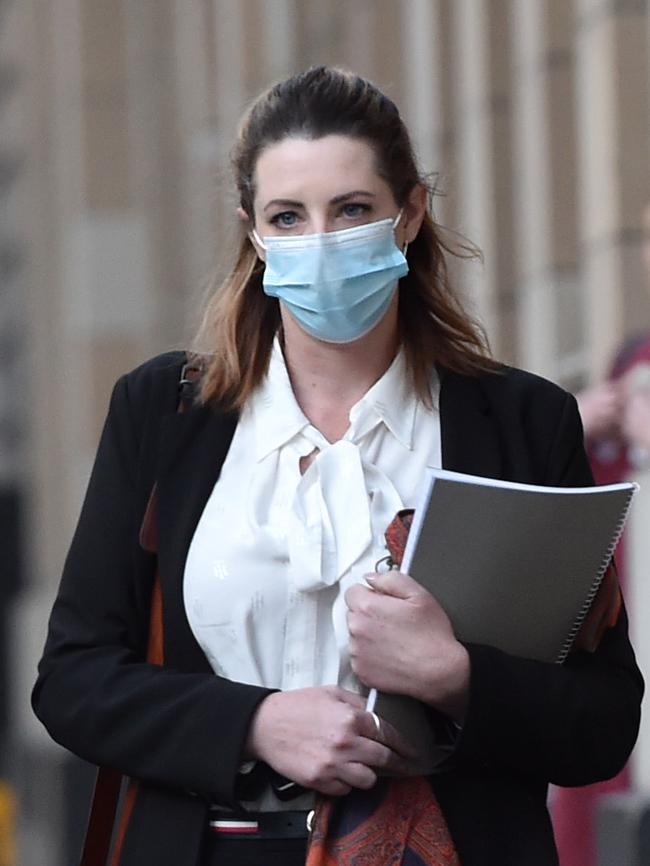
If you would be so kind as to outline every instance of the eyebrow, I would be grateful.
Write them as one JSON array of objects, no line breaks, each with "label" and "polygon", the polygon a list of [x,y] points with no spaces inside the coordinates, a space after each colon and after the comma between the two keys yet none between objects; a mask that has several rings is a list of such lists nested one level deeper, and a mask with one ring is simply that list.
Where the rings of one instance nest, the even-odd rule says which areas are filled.
[{"label": "eyebrow", "polygon": [[330,204],[338,204],[350,199],[358,197],[358,196],[375,197],[375,194],[369,191],[361,190],[356,190],[336,196],[330,200]]},{"label": "eyebrow", "polygon": [[[374,198],[375,194],[369,191],[361,190],[355,190],[333,197],[329,203],[331,205],[336,205],[359,196]],[[296,200],[284,199],[273,199],[264,206],[263,210],[265,211],[272,207],[278,207],[276,206],[299,208],[304,206],[302,202]]]}]

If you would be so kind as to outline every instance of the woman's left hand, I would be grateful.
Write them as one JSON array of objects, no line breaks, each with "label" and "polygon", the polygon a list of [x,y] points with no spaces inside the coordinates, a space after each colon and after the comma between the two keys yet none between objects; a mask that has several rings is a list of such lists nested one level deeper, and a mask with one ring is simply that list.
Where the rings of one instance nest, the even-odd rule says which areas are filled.
[{"label": "woman's left hand", "polygon": [[437,708],[457,721],[462,721],[466,707],[469,686],[470,666],[467,650],[456,638],[446,613],[434,597],[411,577],[400,572],[391,571],[364,576],[373,588],[359,584],[347,590],[345,598],[349,610],[347,618],[350,635],[349,650],[353,671],[366,686],[387,692],[410,695]]}]

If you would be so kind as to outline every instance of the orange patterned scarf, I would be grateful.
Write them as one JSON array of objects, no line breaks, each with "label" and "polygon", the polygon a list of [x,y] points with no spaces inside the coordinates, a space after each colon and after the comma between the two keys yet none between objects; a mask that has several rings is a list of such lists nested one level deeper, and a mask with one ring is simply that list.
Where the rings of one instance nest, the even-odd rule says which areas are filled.
[{"label": "orange patterned scarf", "polygon": [[400,779],[381,779],[371,791],[355,790],[342,799],[320,798],[316,808],[305,866],[459,866],[458,857],[444,818],[430,785],[423,776]]}]

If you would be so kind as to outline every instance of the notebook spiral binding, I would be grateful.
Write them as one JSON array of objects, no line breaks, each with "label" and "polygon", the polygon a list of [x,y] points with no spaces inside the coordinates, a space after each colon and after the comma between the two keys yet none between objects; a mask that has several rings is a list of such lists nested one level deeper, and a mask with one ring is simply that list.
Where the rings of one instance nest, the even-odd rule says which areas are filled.
[{"label": "notebook spiral binding", "polygon": [[640,487],[635,483],[629,494],[625,508],[617,525],[613,536],[605,552],[599,569],[595,577],[588,594],[558,655],[557,663],[562,663],[567,657],[594,600],[623,532],[634,495]]}]

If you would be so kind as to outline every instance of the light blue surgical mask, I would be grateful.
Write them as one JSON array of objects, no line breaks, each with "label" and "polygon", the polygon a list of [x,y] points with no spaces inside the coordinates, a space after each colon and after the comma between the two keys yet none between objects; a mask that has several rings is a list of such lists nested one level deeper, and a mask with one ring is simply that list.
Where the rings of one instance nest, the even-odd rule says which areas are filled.
[{"label": "light blue surgical mask", "polygon": [[398,280],[409,272],[405,254],[396,246],[394,232],[402,212],[394,219],[386,219],[338,231],[308,235],[268,236],[261,239],[253,229],[253,236],[260,247],[266,251],[266,265],[263,278],[263,287],[266,294],[280,299],[302,328],[311,335],[326,342],[343,343],[354,341],[370,331],[386,313],[397,287]]}]

